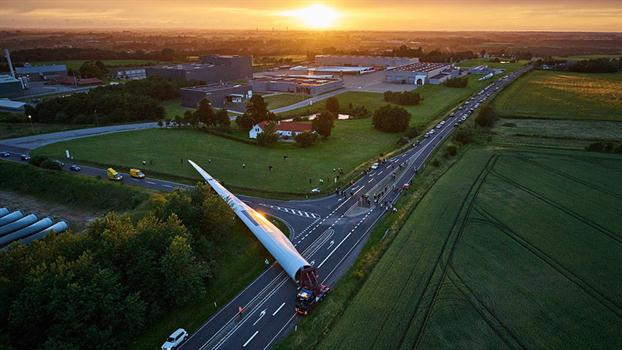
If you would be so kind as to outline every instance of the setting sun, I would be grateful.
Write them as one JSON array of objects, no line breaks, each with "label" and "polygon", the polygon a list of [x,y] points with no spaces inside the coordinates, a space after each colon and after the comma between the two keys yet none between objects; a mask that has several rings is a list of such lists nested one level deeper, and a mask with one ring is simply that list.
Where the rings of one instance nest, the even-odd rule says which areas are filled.
[{"label": "setting sun", "polygon": [[284,16],[292,17],[302,22],[307,27],[313,29],[326,29],[332,27],[336,21],[340,16],[339,12],[332,8],[327,6],[318,4],[299,9],[282,12]]}]

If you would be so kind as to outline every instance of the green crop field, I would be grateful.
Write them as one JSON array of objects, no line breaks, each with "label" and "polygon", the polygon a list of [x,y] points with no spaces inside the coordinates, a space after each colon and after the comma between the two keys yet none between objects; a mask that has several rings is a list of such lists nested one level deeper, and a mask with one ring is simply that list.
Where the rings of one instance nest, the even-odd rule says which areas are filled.
[{"label": "green crop field", "polygon": [[[440,117],[445,113],[475,92],[489,84],[493,80],[479,81],[480,75],[470,75],[467,88],[450,88],[443,85],[425,85],[416,89],[423,99],[419,105],[411,106],[402,106],[412,114],[410,126],[426,126],[432,121]],[[372,112],[378,108],[388,103],[384,101],[383,94],[370,92],[353,92],[349,91],[336,96],[339,101],[341,109],[347,110],[350,103],[356,106],[363,105]],[[281,117],[307,115],[321,110],[325,105],[325,101],[320,101],[311,106],[298,109],[279,114]]]},{"label": "green crop field", "polygon": [[491,348],[597,348],[610,349],[622,347],[622,254],[622,184],[617,180],[622,174],[622,157],[577,151],[528,148],[504,149],[490,147],[471,150],[437,182],[421,201],[354,299],[320,345],[321,349]]},{"label": "green crop field", "polygon": [[269,109],[274,109],[290,105],[298,102],[303,101],[309,98],[309,96],[285,93],[275,94],[269,95],[264,97],[264,101],[268,104]]},{"label": "green crop field", "polygon": [[519,79],[500,94],[495,100],[493,105],[498,114],[505,117],[602,120],[622,120],[622,73],[595,74],[543,71],[532,71]]},{"label": "green crop field", "polygon": [[[393,149],[400,136],[396,134],[383,133],[372,128],[370,119],[358,120],[337,121],[332,135],[326,140],[322,140],[312,147],[304,149],[293,143],[280,143],[272,147],[262,147],[205,133],[198,130],[159,129],[111,134],[81,139],[49,145],[34,151],[35,154],[47,154],[57,157],[63,157],[66,148],[70,149],[76,159],[105,166],[110,165],[126,167],[139,166],[142,160],[147,160],[146,174],[153,172],[199,180],[198,175],[185,160],[190,158],[205,167],[207,171],[227,184],[242,189],[247,189],[298,194],[307,193],[314,187],[319,187],[324,191],[328,189],[334,174],[332,168],[342,168],[346,174],[365,162],[376,158],[379,154]],[[324,185],[320,186],[319,178],[324,178]],[[273,171],[268,171],[268,165],[273,165]],[[246,168],[242,169],[242,164],[246,164]]]},{"label": "green crop field", "polygon": [[[136,66],[140,66],[144,65],[155,64],[156,62],[152,60],[130,59],[113,59],[109,60],[103,59],[105,60],[99,60],[103,63],[108,67]],[[68,69],[78,70],[80,67],[86,60],[66,60],[62,61],[48,61],[32,62],[33,65],[58,64],[66,64]]]}]

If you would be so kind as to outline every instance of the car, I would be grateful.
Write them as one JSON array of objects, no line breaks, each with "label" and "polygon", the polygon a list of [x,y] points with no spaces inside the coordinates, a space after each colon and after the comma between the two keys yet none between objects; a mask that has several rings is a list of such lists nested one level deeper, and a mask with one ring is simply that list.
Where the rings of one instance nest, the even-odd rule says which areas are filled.
[{"label": "car", "polygon": [[452,125],[455,127],[457,127],[459,124],[459,122],[457,122]]},{"label": "car", "polygon": [[374,163],[371,165],[371,169],[374,170],[378,169],[379,165],[379,163]]},{"label": "car", "polygon": [[0,156],[3,157],[10,157],[10,153],[8,152],[0,152]]},{"label": "car", "polygon": [[319,193],[322,191],[318,188],[313,188],[311,191],[311,193]]},{"label": "car", "polygon": [[184,342],[188,337],[189,335],[184,328],[179,328],[170,335],[160,349],[165,350],[172,350],[178,348],[180,344]]},{"label": "car", "polygon": [[430,135],[431,134],[428,133],[424,134],[424,138],[428,138]]},{"label": "car", "polygon": [[28,161],[32,158],[29,155],[25,154],[21,154],[20,157],[21,160],[26,161]]},{"label": "car", "polygon": [[81,167],[75,164],[72,164],[69,169],[72,171],[77,172],[81,171]]}]

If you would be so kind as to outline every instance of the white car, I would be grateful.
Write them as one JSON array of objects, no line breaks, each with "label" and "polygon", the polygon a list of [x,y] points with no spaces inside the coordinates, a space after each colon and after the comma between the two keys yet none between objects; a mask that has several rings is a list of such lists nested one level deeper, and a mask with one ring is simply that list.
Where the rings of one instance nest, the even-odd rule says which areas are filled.
[{"label": "white car", "polygon": [[162,345],[161,349],[164,350],[171,350],[175,349],[183,342],[187,339],[189,335],[183,328],[180,328],[175,331],[167,338],[166,342]]},{"label": "white car", "polygon": [[374,163],[371,165],[371,169],[374,170],[378,169],[379,165],[379,163]]},{"label": "white car", "polygon": [[313,188],[311,191],[311,193],[320,193],[320,189],[318,188]]}]

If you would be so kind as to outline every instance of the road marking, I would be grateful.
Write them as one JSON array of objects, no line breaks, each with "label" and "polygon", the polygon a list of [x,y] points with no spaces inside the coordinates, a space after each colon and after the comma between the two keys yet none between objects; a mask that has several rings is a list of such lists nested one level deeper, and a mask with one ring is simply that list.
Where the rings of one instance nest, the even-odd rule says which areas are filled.
[{"label": "road marking", "polygon": [[266,313],[266,309],[265,309],[261,311],[260,314],[259,318],[253,323],[253,327],[254,326],[264,317]]},{"label": "road marking", "polygon": [[271,344],[272,344],[283,331],[289,324],[294,318],[296,315],[296,313],[294,313],[289,319],[277,333],[268,343],[264,349],[265,350],[269,349]]},{"label": "road marking", "polygon": [[255,332],[243,345],[243,347],[246,347],[253,339],[258,333],[260,331],[255,331]]},{"label": "road marking", "polygon": [[374,179],[370,179],[367,183],[371,183],[373,180]]},{"label": "road marking", "polygon": [[330,249],[334,243],[334,240],[331,240],[329,246],[328,245],[327,249]]},{"label": "road marking", "polygon": [[145,181],[149,184],[155,185],[155,182],[149,181]]},{"label": "road marking", "polygon": [[165,184],[162,185],[163,187],[172,188],[173,186]]},{"label": "road marking", "polygon": [[285,303],[284,301],[280,306],[272,315],[273,316],[274,316],[284,307]]}]

